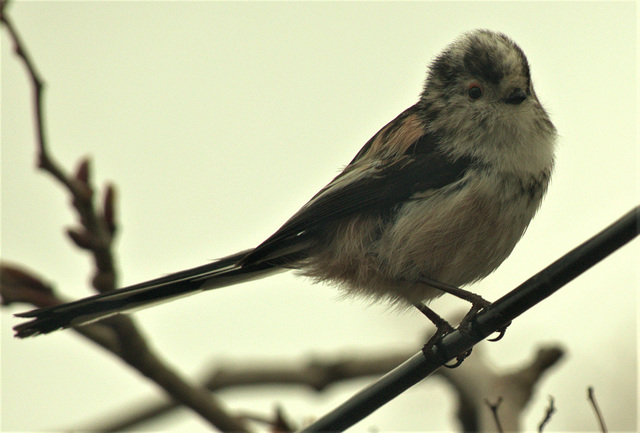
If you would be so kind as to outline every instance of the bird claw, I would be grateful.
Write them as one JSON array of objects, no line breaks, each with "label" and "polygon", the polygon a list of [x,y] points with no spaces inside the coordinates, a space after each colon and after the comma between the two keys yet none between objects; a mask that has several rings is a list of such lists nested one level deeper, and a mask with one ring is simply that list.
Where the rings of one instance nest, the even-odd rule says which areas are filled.
[{"label": "bird claw", "polygon": [[501,328],[496,331],[497,333],[498,331],[498,336],[495,337],[487,340],[487,341],[494,342],[501,340],[504,336],[506,332],[507,327],[512,323],[510,321],[508,324]]},{"label": "bird claw", "polygon": [[453,365],[447,364],[443,364],[443,366],[447,368],[452,369],[459,367],[466,358],[469,357],[472,352],[472,348],[470,348],[470,349],[456,357],[456,361]]},{"label": "bird claw", "polygon": [[[432,352],[433,347],[441,341],[443,337],[455,330],[449,323],[424,304],[418,303],[412,303],[417,308],[436,325],[436,331],[429,339],[423,347],[422,352],[426,355]],[[457,329],[463,333],[469,333],[471,324],[478,312],[489,307],[491,303],[479,297],[472,302],[472,307],[460,323]],[[445,367],[453,369],[461,365],[464,360],[471,355],[472,347],[470,349],[456,357],[454,364],[444,364]],[[509,324],[498,330],[498,336],[487,341],[499,341],[505,335],[506,329]]]},{"label": "bird claw", "polygon": [[[466,332],[466,330],[470,325],[473,320],[480,310],[486,308],[484,305],[481,309],[475,304],[466,315],[460,323],[459,328],[462,332]],[[496,331],[499,334],[495,337],[487,340],[488,341],[495,342],[501,340],[504,336],[506,332],[507,327],[512,323],[510,321],[508,324],[501,328]]]},{"label": "bird claw", "polygon": [[[425,356],[431,352],[433,347],[441,341],[444,337],[454,330],[446,321],[445,324],[441,325],[436,331],[430,338],[424,346],[422,350]],[[457,367],[461,365],[464,360],[471,354],[473,348],[471,348],[463,353],[457,356],[454,364],[443,364],[444,367],[452,369]]]},{"label": "bird claw", "polygon": [[422,351],[425,355],[425,356],[431,352],[434,346],[440,342],[442,338],[454,330],[454,329],[448,322],[444,321],[437,325],[436,331],[429,339],[423,347]]}]

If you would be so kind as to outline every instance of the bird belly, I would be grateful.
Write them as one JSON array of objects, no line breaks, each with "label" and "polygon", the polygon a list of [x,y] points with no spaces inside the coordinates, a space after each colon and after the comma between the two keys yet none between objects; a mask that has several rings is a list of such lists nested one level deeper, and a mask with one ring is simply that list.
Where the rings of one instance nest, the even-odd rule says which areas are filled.
[{"label": "bird belly", "polygon": [[418,282],[422,276],[455,286],[461,286],[483,278],[496,269],[509,255],[523,234],[536,211],[542,194],[533,197],[522,193],[522,187],[495,177],[473,176],[473,182],[413,198],[400,207],[393,218],[387,219],[375,215],[353,217],[337,225],[319,249],[301,266],[303,275],[336,284],[348,293],[395,301],[425,301],[438,296],[443,292]]},{"label": "bird belly", "polygon": [[[519,186],[506,184],[490,178],[482,179],[476,178],[475,182],[453,191],[444,190],[406,204],[400,211],[391,229],[385,233],[378,245],[377,254],[383,269],[392,280],[414,282],[422,276],[455,286],[461,286],[484,278],[496,269],[509,255],[525,231],[536,211],[540,200],[521,193]],[[414,284],[402,284],[398,289],[403,297],[415,300],[424,300],[440,295],[440,291]]]}]

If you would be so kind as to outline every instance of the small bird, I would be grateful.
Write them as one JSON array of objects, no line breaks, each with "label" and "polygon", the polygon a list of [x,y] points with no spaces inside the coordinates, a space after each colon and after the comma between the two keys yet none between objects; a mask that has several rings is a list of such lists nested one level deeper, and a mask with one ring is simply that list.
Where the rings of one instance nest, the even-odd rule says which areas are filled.
[{"label": "small bird", "polygon": [[318,282],[327,282],[353,294],[407,306],[415,305],[431,318],[438,317],[424,303],[447,292],[471,301],[476,310],[486,306],[481,297],[459,288],[488,276],[509,256],[541,204],[553,169],[556,130],[534,92],[528,61],[520,47],[504,34],[486,30],[475,30],[462,35],[442,51],[430,64],[420,99],[375,134],[348,165],[270,237],[256,247],[198,267],[61,305],[16,314],[32,320],[15,326],[16,336],[25,337],[79,325],[192,293],[233,285],[291,269]]}]

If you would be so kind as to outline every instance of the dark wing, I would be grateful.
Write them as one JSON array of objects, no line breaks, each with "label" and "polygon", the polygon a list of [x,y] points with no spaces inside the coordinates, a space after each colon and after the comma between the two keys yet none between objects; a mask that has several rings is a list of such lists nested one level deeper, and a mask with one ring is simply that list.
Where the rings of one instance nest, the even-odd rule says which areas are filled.
[{"label": "dark wing", "polygon": [[441,188],[460,180],[473,161],[469,158],[460,158],[454,160],[439,149],[437,137],[429,133],[425,133],[412,143],[404,147],[405,151],[401,156],[384,160],[366,157],[370,140],[365,147],[343,172],[317,194],[276,232],[242,260],[241,265],[255,264],[263,260],[270,260],[297,250],[303,249],[313,235],[331,223],[355,214],[365,214],[369,212],[388,212],[417,193]]}]

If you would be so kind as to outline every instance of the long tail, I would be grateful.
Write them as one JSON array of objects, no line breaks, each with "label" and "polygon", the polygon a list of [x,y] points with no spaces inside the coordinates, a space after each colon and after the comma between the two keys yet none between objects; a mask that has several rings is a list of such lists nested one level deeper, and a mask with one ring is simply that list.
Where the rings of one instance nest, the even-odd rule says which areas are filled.
[{"label": "long tail", "polygon": [[205,265],[175,273],[153,280],[59,305],[16,314],[17,317],[32,318],[31,321],[15,326],[16,336],[22,338],[46,333],[99,320],[112,315],[130,311],[202,291],[236,284],[263,277],[285,269],[266,262],[243,266],[238,263],[253,250],[247,250],[221,259]]}]

